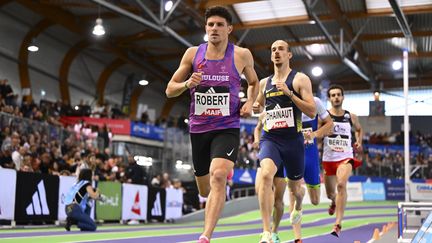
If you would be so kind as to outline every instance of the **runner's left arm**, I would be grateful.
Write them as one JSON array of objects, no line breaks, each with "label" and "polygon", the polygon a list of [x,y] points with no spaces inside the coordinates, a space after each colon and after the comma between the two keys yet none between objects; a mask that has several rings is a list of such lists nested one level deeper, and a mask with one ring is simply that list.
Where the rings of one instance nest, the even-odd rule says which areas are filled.
[{"label": "runner's left arm", "polygon": [[252,108],[253,104],[257,97],[259,90],[259,83],[257,75],[254,69],[254,62],[253,57],[251,53],[248,49],[244,48],[241,54],[243,58],[242,58],[245,62],[245,67],[244,65],[243,73],[245,76],[248,83],[247,96],[247,100],[243,106],[242,107],[240,112],[242,116],[247,117],[251,115],[252,113]]}]

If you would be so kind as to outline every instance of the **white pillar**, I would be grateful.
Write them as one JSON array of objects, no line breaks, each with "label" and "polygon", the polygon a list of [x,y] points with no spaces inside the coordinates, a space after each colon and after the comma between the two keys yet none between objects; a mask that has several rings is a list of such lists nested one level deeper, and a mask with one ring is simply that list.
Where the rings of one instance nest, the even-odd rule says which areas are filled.
[{"label": "white pillar", "polygon": [[410,172],[409,139],[409,130],[410,126],[409,126],[408,103],[408,89],[409,85],[408,74],[408,50],[404,48],[403,55],[403,86],[405,102],[404,123],[404,151],[405,173],[405,201],[410,201],[409,194],[410,176]]}]

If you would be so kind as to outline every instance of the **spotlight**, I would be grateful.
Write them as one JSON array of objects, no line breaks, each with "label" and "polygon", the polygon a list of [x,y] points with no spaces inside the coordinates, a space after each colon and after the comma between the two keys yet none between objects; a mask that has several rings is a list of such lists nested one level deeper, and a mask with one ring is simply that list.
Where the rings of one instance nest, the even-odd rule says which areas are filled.
[{"label": "spotlight", "polygon": [[99,36],[103,36],[105,34],[105,30],[102,24],[103,22],[101,18],[97,18],[96,21],[96,23],[94,27],[92,33],[94,34],[92,35]]},{"label": "spotlight", "polygon": [[315,66],[314,68],[313,66],[312,73],[315,77],[318,77],[322,75],[323,71],[321,67],[317,66]]},{"label": "spotlight", "polygon": [[167,1],[165,4],[165,11],[168,11],[166,12],[170,11],[173,6],[173,2],[171,1]]},{"label": "spotlight", "polygon": [[34,39],[33,39],[27,48],[28,51],[32,52],[36,52],[40,49],[39,48],[35,43]]},{"label": "spotlight", "polygon": [[208,35],[206,33],[203,38],[203,39],[206,43],[208,40]]},{"label": "spotlight", "polygon": [[149,83],[149,81],[142,79],[144,80],[140,80],[139,83],[139,85],[144,86],[148,85]]},{"label": "spotlight", "polygon": [[239,98],[244,98],[245,97],[245,93],[242,91],[240,91],[239,94]]},{"label": "spotlight", "polygon": [[393,62],[392,65],[393,70],[397,70],[401,69],[402,65],[401,61],[397,60]]}]

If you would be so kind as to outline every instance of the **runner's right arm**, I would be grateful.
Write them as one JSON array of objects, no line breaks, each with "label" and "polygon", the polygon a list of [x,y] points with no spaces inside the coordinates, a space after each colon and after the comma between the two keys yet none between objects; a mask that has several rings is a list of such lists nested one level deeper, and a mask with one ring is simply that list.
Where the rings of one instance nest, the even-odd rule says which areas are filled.
[{"label": "runner's right arm", "polygon": [[190,73],[192,69],[192,63],[195,55],[197,51],[197,47],[189,47],[186,51],[182,59],[178,68],[168,83],[166,90],[166,96],[169,98],[176,97],[180,95],[185,91],[190,88],[197,86],[201,81],[201,73],[196,72],[192,74],[188,80],[185,80]]}]

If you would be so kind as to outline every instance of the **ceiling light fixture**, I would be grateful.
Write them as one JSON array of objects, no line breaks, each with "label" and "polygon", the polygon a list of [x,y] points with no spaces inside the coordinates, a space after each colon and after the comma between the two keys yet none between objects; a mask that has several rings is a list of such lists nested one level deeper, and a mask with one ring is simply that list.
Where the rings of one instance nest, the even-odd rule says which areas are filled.
[{"label": "ceiling light fixture", "polygon": [[318,77],[322,75],[323,71],[321,67],[317,66],[315,66],[314,68],[313,66],[312,73],[315,77]]},{"label": "ceiling light fixture", "polygon": [[167,1],[165,4],[164,9],[165,7],[165,11],[168,11],[166,12],[170,11],[173,6],[173,1]]},{"label": "ceiling light fixture", "polygon": [[144,80],[140,80],[139,83],[139,85],[144,86],[148,85],[149,83],[149,81],[142,79]]},{"label": "ceiling light fixture", "polygon": [[28,47],[27,48],[28,51],[32,52],[36,52],[40,49],[39,48],[35,43],[35,41],[33,38],[32,40]]},{"label": "ceiling light fixture", "polygon": [[393,62],[392,65],[393,70],[400,70],[402,66],[402,65],[401,61],[397,60]]},{"label": "ceiling light fixture", "polygon": [[101,18],[97,18],[96,21],[96,23],[93,29],[92,34],[96,36],[101,36],[105,35],[105,29],[103,25],[102,26],[103,22]]}]

